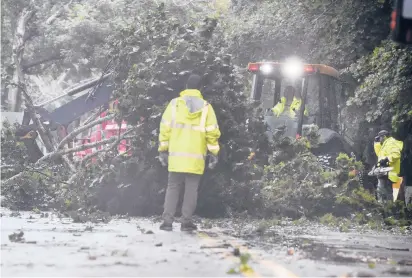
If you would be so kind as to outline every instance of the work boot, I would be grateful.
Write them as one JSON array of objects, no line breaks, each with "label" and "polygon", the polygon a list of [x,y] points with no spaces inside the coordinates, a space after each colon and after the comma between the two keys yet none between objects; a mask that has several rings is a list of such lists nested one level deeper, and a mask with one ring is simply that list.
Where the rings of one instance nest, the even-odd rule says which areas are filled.
[{"label": "work boot", "polygon": [[160,230],[168,231],[172,231],[173,229],[172,224],[170,223],[163,222],[160,226]]},{"label": "work boot", "polygon": [[193,231],[197,230],[197,226],[192,222],[185,222],[187,223],[182,223],[181,226],[181,231]]}]

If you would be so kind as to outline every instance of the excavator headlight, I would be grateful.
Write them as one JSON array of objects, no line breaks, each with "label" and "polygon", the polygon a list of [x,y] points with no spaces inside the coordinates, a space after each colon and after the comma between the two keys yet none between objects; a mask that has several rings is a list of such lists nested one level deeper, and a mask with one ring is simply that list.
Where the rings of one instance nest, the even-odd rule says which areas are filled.
[{"label": "excavator headlight", "polygon": [[264,74],[268,74],[272,72],[273,70],[273,66],[269,64],[264,64],[260,67],[260,71]]},{"label": "excavator headlight", "polygon": [[297,78],[303,75],[304,71],[304,66],[302,62],[300,60],[296,59],[291,59],[287,61],[286,61],[282,68],[282,71],[285,76],[291,78]]}]

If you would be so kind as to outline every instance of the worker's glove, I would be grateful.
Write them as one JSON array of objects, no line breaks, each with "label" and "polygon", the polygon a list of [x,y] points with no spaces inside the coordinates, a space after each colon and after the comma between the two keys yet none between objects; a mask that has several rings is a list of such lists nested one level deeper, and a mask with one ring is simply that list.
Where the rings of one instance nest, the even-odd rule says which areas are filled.
[{"label": "worker's glove", "polygon": [[380,160],[379,162],[379,166],[382,167],[388,167],[389,165],[389,160],[386,156],[386,158]]},{"label": "worker's glove", "polygon": [[375,142],[380,142],[380,136],[377,136],[373,139],[375,139]]},{"label": "worker's glove", "polygon": [[208,166],[210,169],[214,169],[216,166],[218,162],[218,156],[214,155],[210,155],[209,159],[209,163]]},{"label": "worker's glove", "polygon": [[168,164],[168,152],[160,152],[159,155],[159,160],[163,167],[166,167]]}]

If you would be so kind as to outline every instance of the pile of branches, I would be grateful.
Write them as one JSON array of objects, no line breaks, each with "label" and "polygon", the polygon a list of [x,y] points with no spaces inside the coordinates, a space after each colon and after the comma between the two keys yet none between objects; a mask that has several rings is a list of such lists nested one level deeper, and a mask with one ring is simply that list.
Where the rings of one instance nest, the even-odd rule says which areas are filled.
[{"label": "pile of branches", "polygon": [[[377,209],[379,206],[373,196],[363,188],[360,182],[358,173],[362,171],[362,164],[342,153],[335,159],[334,168],[323,166],[316,156],[311,153],[310,148],[316,145],[316,129],[300,139],[278,138],[274,141],[273,154],[270,159],[270,163],[265,167],[263,177],[258,183],[261,188],[263,203],[264,217],[285,216],[293,218],[306,217],[311,218],[330,213],[346,217],[352,213],[366,210]],[[358,198],[360,193],[362,198]]]},{"label": "pile of branches", "polygon": [[[3,126],[1,135],[2,155],[2,165],[1,170],[3,197],[2,205],[17,209],[49,208],[66,209],[70,208],[89,207],[93,210],[88,188],[93,186],[93,182],[96,182],[95,167],[101,170],[110,166],[120,155],[116,152],[118,144],[124,139],[135,137],[133,133],[137,130],[137,126],[118,136],[103,140],[99,142],[91,143],[75,147],[70,147],[74,139],[84,131],[115,117],[112,113],[105,117],[93,120],[75,129],[65,137],[58,141],[52,131],[41,120],[29,94],[21,84],[14,84],[22,89],[27,110],[48,153],[34,163],[30,162],[28,151],[21,140],[16,139],[16,132],[20,127],[16,125],[12,126],[6,122]],[[104,148],[84,157],[81,161],[74,161],[70,158],[73,153],[99,146]],[[90,166],[92,158],[97,161]]]}]

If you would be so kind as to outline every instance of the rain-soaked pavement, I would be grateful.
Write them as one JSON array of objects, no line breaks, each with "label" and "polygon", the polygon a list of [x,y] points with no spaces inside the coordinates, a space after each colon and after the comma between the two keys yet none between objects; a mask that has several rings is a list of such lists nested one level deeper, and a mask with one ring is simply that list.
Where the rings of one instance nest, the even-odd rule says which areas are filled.
[{"label": "rain-soaked pavement", "polygon": [[[70,218],[59,218],[53,214],[38,214],[31,212],[21,212],[20,216],[10,216],[10,212],[2,210],[1,227],[1,276],[192,276],[232,276],[281,276],[285,277],[330,276],[344,276],[348,273],[363,272],[377,276],[412,276],[412,236],[396,236],[385,233],[342,233],[329,231],[318,228],[283,226],[275,229],[271,235],[260,238],[255,236],[241,239],[230,234],[236,234],[235,228],[219,228],[215,225],[202,225],[200,231],[195,233],[181,233],[177,223],[172,233],[158,230],[159,223],[144,218],[114,219],[107,223],[74,223]],[[237,270],[240,265],[238,254],[251,254],[251,258],[247,263],[250,269],[246,268],[242,274],[229,274],[231,269]]]}]

